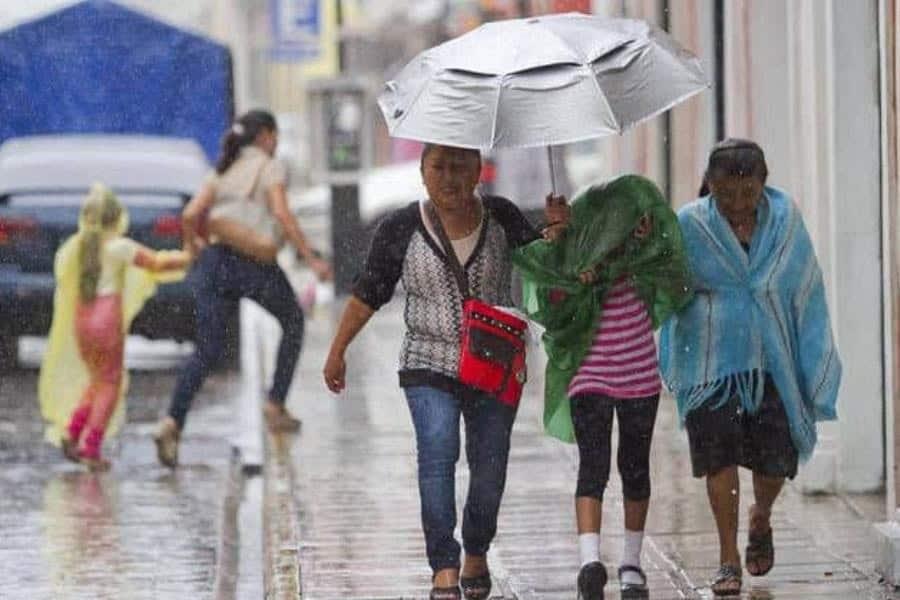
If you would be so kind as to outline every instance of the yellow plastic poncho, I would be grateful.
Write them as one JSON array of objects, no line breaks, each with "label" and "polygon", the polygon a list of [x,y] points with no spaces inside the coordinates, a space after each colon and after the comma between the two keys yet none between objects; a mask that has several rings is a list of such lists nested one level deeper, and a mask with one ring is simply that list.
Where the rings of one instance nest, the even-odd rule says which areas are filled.
[{"label": "yellow plastic poncho", "polygon": [[[75,334],[75,314],[79,296],[80,258],[79,251],[81,238],[88,226],[83,215],[79,221],[79,231],[68,239],[59,249],[55,257],[54,271],[56,283],[52,324],[38,382],[38,395],[42,415],[46,422],[45,439],[55,445],[59,445],[72,412],[80,402],[89,382],[89,372],[81,357]],[[184,278],[185,271],[154,273],[130,265],[126,270],[121,292],[123,313],[123,336],[127,334],[133,319],[156,290],[157,284],[176,281]],[[130,379],[126,370],[123,374],[117,405],[106,430],[106,436],[114,435],[124,421],[125,413],[124,399]],[[128,213],[123,205],[120,218],[114,232],[123,236],[128,228]]]}]

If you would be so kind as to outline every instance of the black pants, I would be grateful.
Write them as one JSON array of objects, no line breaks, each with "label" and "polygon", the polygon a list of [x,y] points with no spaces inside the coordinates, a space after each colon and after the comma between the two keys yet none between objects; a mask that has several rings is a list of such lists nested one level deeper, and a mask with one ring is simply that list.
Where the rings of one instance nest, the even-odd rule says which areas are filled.
[{"label": "black pants", "polygon": [[611,458],[611,438],[613,415],[617,415],[619,426],[619,445],[617,455],[617,462],[622,481],[624,497],[628,500],[639,501],[649,499],[651,492],[649,456],[659,400],[659,395],[637,399],[618,399],[597,395],[578,395],[571,399],[572,417],[580,457],[576,497],[593,497],[602,501],[609,478]]},{"label": "black pants", "polygon": [[304,329],[304,317],[293,290],[278,264],[263,264],[249,259],[222,245],[213,245],[203,251],[191,276],[194,278],[197,316],[195,350],[179,374],[168,415],[182,428],[194,397],[220,356],[223,348],[225,333],[225,321],[229,305],[244,297],[254,300],[279,321],[282,331],[270,399],[284,404],[302,345]]}]

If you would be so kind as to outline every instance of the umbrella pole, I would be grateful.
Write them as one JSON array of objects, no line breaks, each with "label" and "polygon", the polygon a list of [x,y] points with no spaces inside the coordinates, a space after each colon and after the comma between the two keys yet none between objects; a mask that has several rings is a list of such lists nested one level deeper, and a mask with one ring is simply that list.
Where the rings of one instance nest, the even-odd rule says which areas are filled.
[{"label": "umbrella pole", "polygon": [[553,150],[552,146],[548,145],[547,148],[547,154],[549,167],[551,186],[551,191],[553,196],[555,196],[557,190],[555,169],[553,155]]}]

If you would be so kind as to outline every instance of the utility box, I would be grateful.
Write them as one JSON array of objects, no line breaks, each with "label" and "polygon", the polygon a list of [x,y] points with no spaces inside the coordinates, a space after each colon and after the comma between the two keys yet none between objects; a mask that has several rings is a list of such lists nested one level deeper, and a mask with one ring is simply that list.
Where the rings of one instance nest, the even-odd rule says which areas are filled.
[{"label": "utility box", "polygon": [[362,171],[370,166],[372,151],[372,124],[375,117],[373,100],[369,85],[363,80],[347,78],[337,78],[311,82],[308,88],[311,161],[310,172],[316,181],[339,185],[353,184],[358,181]]},{"label": "utility box", "polygon": [[363,171],[371,165],[372,143],[372,125],[375,117],[373,100],[365,81],[348,78],[320,80],[309,85],[311,161],[310,169],[313,179],[330,185],[330,226],[332,237],[331,252],[335,275],[335,293],[342,296],[351,292],[353,283],[362,266],[366,243],[359,208],[359,181]]}]

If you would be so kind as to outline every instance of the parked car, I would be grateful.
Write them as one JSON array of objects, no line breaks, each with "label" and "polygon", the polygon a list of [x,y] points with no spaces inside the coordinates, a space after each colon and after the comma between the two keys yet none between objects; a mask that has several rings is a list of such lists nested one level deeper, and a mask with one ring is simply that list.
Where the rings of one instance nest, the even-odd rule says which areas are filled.
[{"label": "parked car", "polygon": [[[99,181],[111,186],[128,208],[130,215],[129,237],[154,249],[178,248],[181,244],[180,211],[197,188],[210,168],[202,149],[193,140],[164,137],[124,135],[67,135],[14,138],[0,146],[0,314],[0,367],[10,367],[17,357],[17,337],[24,335],[46,335],[51,322],[54,286],[53,263],[57,247],[76,231],[79,209],[91,183]],[[195,324],[194,301],[187,283],[181,282],[162,286],[134,321],[131,332],[153,339],[171,338],[180,341],[193,339]],[[236,316],[229,327],[229,354],[236,354]]]}]

